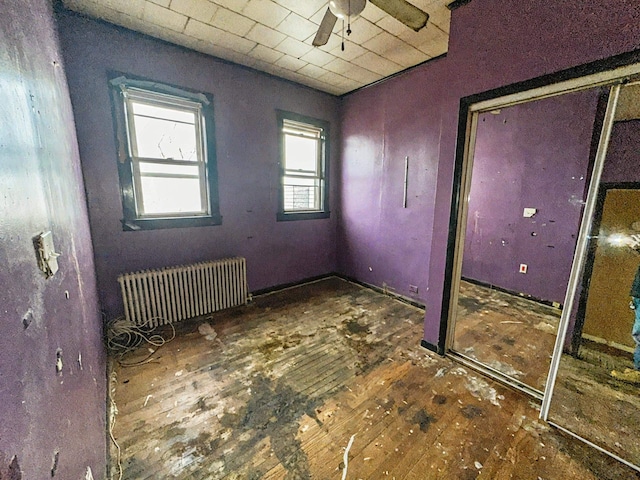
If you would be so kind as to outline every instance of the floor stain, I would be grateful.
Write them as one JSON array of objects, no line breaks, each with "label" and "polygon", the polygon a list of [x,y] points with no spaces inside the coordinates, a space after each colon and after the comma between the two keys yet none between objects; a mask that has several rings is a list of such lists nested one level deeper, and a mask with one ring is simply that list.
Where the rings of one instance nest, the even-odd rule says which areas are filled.
[{"label": "floor stain", "polygon": [[436,419],[425,411],[424,409],[420,409],[413,417],[413,423],[418,423],[419,427],[422,432],[427,432],[430,426]]},{"label": "floor stain", "polygon": [[444,405],[447,401],[447,397],[443,395],[438,394],[433,397],[433,403],[439,405]]},{"label": "floor stain", "polygon": [[350,319],[343,322],[343,323],[350,334],[360,334],[362,333],[367,334],[371,333],[369,327],[360,323],[359,323],[357,319]]},{"label": "floor stain", "polygon": [[461,410],[462,415],[466,418],[469,419],[473,419],[475,418],[484,416],[484,411],[479,407],[472,405],[465,405]]},{"label": "floor stain", "polygon": [[[297,479],[301,480],[310,478],[308,459],[296,437],[301,417],[306,414],[321,424],[317,416],[316,409],[323,404],[319,399],[313,399],[295,391],[279,379],[275,382],[261,373],[253,378],[251,386],[251,396],[246,406],[239,413],[226,413],[221,419],[221,424],[232,429],[232,434],[239,435],[245,432],[252,432],[247,441],[241,444],[250,456],[258,442],[269,436],[272,451],[287,471],[286,479]],[[246,458],[241,452],[236,451],[226,466],[226,471],[234,471],[243,465],[236,465],[237,459]]]}]

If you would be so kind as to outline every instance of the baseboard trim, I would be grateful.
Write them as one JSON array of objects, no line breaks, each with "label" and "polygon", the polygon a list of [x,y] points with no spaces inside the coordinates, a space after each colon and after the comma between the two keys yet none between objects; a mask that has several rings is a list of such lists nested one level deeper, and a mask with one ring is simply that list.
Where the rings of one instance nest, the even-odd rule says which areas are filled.
[{"label": "baseboard trim", "polygon": [[439,355],[444,356],[444,350],[439,347],[438,346],[426,341],[426,340],[422,339],[420,343],[421,346],[426,349],[438,354]]},{"label": "baseboard trim", "polygon": [[391,292],[390,291],[372,284],[367,283],[345,275],[336,273],[332,275],[339,278],[375,291],[391,297],[406,304],[413,306],[422,310],[425,310],[426,306],[422,303],[411,298]]},{"label": "baseboard trim", "polygon": [[563,310],[563,305],[557,302],[549,300],[541,299],[537,297],[527,294],[504,288],[493,284],[467,277],[462,276],[461,280],[477,285],[499,291],[513,296],[522,298],[537,303],[554,308],[558,310]]},{"label": "baseboard trim", "polygon": [[327,273],[293,282],[282,284],[280,284],[270,287],[253,291],[251,294],[253,297],[265,295],[288,289],[293,288],[327,279],[328,278],[335,277],[339,276],[334,273]]}]

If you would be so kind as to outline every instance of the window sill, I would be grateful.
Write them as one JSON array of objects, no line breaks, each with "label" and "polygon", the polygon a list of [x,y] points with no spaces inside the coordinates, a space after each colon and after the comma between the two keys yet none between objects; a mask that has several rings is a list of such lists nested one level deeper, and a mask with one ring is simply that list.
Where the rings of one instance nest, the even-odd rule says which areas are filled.
[{"label": "window sill", "polygon": [[288,221],[305,220],[324,219],[330,217],[330,211],[318,211],[316,212],[278,212],[277,217],[277,221]]},{"label": "window sill", "polygon": [[124,231],[133,231],[146,230],[195,227],[206,226],[213,226],[222,224],[222,217],[219,215],[211,216],[198,216],[188,217],[166,218],[148,218],[140,219],[122,220],[123,228]]}]

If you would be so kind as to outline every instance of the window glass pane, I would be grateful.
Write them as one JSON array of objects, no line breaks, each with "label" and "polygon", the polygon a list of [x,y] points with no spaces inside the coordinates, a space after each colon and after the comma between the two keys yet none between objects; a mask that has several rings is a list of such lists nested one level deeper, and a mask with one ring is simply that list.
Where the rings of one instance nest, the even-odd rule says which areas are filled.
[{"label": "window glass pane", "polygon": [[171,108],[167,106],[161,106],[141,103],[132,99],[131,106],[134,115],[146,116],[185,123],[195,124],[195,112],[190,110]]},{"label": "window glass pane", "polygon": [[159,174],[182,175],[186,175],[199,176],[199,167],[196,165],[175,165],[159,164],[144,162],[140,162],[139,167],[141,174]]},{"label": "window glass pane", "polygon": [[151,177],[144,176],[140,178],[143,192],[143,207],[145,214],[155,215],[156,214],[172,214],[188,212],[204,213],[201,206],[201,196],[200,183],[199,179]]},{"label": "window glass pane", "polygon": [[320,210],[319,199],[319,182],[317,179],[297,178],[284,176],[284,207],[285,211],[302,210]]},{"label": "window glass pane", "polygon": [[317,166],[317,152],[318,140],[315,139],[299,137],[290,135],[285,135],[285,168],[288,170],[299,170],[316,172]]},{"label": "window glass pane", "polygon": [[138,115],[134,115],[135,139],[133,139],[136,147],[138,157],[187,160],[197,161],[197,149],[196,130],[194,125],[182,123],[171,120],[152,118]]}]

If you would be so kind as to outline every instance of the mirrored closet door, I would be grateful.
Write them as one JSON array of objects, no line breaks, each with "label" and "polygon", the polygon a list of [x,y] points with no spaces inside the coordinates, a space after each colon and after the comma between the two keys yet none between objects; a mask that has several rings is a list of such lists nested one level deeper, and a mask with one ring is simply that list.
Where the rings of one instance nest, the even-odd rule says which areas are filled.
[{"label": "mirrored closet door", "polygon": [[629,308],[630,288],[640,263],[640,65],[634,64],[506,95],[480,95],[463,102],[464,142],[457,155],[449,260],[451,289],[446,299],[448,328],[445,349],[448,356],[541,400],[541,418],[640,471],[640,419],[640,372],[634,370],[635,343],[631,335],[636,311]]},{"label": "mirrored closet door", "polygon": [[565,329],[563,348],[558,347],[557,367],[554,385],[543,407],[543,415],[550,422],[573,433],[631,465],[640,466],[640,417],[640,355],[636,354],[636,361],[634,366],[635,342],[631,334],[636,319],[640,312],[630,308],[631,292],[640,264],[640,85],[632,80],[620,87],[615,110],[611,113],[611,127],[608,133],[608,144],[594,170],[594,189],[592,215],[581,258],[576,261],[577,292],[574,298],[575,318],[568,319]]}]

